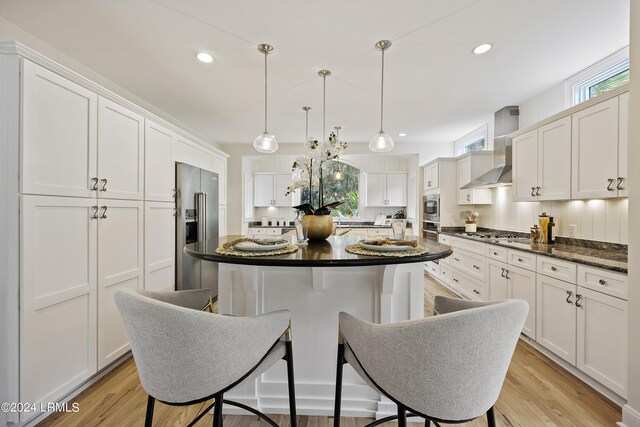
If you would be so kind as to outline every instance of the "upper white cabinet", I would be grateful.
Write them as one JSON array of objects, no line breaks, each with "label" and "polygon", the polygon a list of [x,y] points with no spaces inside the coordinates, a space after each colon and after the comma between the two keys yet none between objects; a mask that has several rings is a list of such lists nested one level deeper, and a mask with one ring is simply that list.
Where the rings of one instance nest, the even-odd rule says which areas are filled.
[{"label": "upper white cabinet", "polygon": [[219,181],[219,188],[218,201],[220,205],[227,205],[227,158],[217,153],[214,153],[213,163],[213,171],[218,174]]},{"label": "upper white cabinet", "polygon": [[458,202],[459,205],[477,204],[492,204],[491,189],[463,189],[459,188],[488,171],[492,168],[492,153],[482,153],[473,153],[457,160],[457,164]]},{"label": "upper white cabinet", "polygon": [[391,206],[396,207],[403,207],[407,205],[407,173],[370,173],[366,175],[366,206],[371,207]]},{"label": "upper white cabinet", "polygon": [[439,162],[435,162],[425,166],[423,169],[424,173],[424,185],[423,187],[425,191],[439,188]]},{"label": "upper white cabinet", "polygon": [[173,145],[173,156],[175,161],[186,163],[196,167],[204,169],[209,171],[213,171],[214,165],[214,156],[212,151],[200,145],[181,136],[177,135],[174,140]]},{"label": "upper white cabinet", "polygon": [[577,199],[618,197],[617,187],[618,183],[619,141],[619,100],[617,96],[575,113],[572,117],[572,198]]},{"label": "upper white cabinet", "polygon": [[293,199],[291,195],[286,195],[288,186],[291,185],[292,179],[290,174],[255,173],[253,177],[254,181],[254,207],[267,207],[271,206],[286,207],[291,207]]},{"label": "upper white cabinet", "polygon": [[99,96],[98,105],[98,179],[98,193],[101,198],[142,200],[144,191],[144,159],[145,149],[144,130],[145,126],[143,116],[133,112],[128,109],[105,98]]},{"label": "upper white cabinet", "polygon": [[629,100],[629,93],[627,92],[619,95],[619,133],[618,156],[618,175],[616,184],[616,188],[618,191],[618,197],[628,197],[627,176],[628,178],[628,146]]},{"label": "upper white cabinet", "polygon": [[513,138],[513,189],[515,201],[528,201],[561,200],[571,198],[571,117],[565,117]]},{"label": "upper white cabinet", "polygon": [[22,193],[87,197],[94,195],[97,188],[97,116],[98,98],[96,94],[81,86],[57,74],[27,60],[23,60],[22,142],[21,173]]},{"label": "upper white cabinet", "polygon": [[145,129],[145,200],[171,202],[175,201],[175,167],[172,155],[174,134],[171,131],[149,120],[146,120]]}]

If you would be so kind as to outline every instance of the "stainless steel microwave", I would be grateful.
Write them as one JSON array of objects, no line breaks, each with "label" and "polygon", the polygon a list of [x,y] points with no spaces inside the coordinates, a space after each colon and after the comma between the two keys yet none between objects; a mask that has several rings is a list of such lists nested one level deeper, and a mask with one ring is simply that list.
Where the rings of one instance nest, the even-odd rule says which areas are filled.
[{"label": "stainless steel microwave", "polygon": [[438,223],[440,220],[440,194],[431,194],[423,197],[423,206],[424,220]]}]

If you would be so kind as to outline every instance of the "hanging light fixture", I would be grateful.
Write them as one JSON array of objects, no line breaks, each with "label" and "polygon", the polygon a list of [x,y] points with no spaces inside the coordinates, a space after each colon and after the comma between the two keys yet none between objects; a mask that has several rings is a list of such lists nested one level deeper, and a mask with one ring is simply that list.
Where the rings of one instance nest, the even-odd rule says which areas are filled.
[{"label": "hanging light fixture", "polygon": [[264,53],[265,65],[265,107],[264,132],[257,136],[253,143],[253,147],[258,151],[262,153],[272,153],[278,150],[278,143],[276,137],[267,131],[267,56],[274,50],[273,46],[266,44],[260,44],[258,47],[259,52]]},{"label": "hanging light fixture", "polygon": [[322,131],[323,135],[322,142],[326,141],[325,135],[326,121],[326,77],[330,75],[332,73],[328,70],[324,69],[318,72],[318,75],[322,77],[323,79],[323,126]]},{"label": "hanging light fixture", "polygon": [[391,46],[391,42],[388,40],[381,40],[376,43],[375,48],[382,52],[381,95],[381,120],[380,131],[371,138],[369,144],[370,150],[376,152],[387,152],[394,148],[394,142],[391,136],[387,134],[383,131],[383,109],[384,77],[384,56],[385,50]]},{"label": "hanging light fixture", "polygon": [[305,106],[301,108],[303,109],[301,110],[305,111],[306,116],[305,127],[305,141],[308,141],[309,137],[308,133],[309,123],[309,110],[313,109],[312,108],[308,106]]},{"label": "hanging light fixture", "polygon": [[[338,166],[336,170],[333,175],[334,180],[341,180],[345,177],[340,167],[340,161],[338,156],[337,158]],[[336,140],[339,141],[339,132],[341,128],[340,126],[335,126],[334,128],[335,130]]]}]

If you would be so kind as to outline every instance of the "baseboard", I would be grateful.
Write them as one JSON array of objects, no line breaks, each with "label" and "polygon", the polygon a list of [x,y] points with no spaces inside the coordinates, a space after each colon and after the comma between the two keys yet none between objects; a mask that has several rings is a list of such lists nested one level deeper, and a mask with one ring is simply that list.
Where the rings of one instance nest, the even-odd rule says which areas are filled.
[{"label": "baseboard", "polygon": [[624,405],[622,409],[622,418],[623,416],[622,422],[618,423],[619,426],[624,427],[640,427],[640,412],[636,410],[628,405]]}]

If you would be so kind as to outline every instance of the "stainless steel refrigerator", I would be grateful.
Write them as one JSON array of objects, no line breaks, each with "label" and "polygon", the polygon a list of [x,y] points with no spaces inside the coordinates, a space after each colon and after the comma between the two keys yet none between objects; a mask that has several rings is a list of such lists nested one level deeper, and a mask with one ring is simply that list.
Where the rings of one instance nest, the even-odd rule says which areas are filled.
[{"label": "stainless steel refrigerator", "polygon": [[206,240],[217,241],[218,237],[218,174],[195,167],[184,163],[176,162],[176,290],[211,288],[212,296],[216,298],[218,291],[218,268],[217,263],[199,260],[183,253],[183,249],[186,244]]}]

